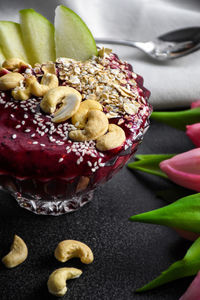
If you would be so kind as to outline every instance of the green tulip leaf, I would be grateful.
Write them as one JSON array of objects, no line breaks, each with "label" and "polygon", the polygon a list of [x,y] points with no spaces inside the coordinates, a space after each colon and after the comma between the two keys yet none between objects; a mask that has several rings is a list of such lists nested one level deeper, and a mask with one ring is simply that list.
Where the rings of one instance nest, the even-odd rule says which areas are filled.
[{"label": "green tulip leaf", "polygon": [[130,221],[147,223],[163,225],[175,228],[186,230],[200,234],[200,193],[190,195],[182,198],[168,205],[161,208],[144,213],[136,215],[130,217]]},{"label": "green tulip leaf", "polygon": [[200,107],[197,107],[197,108],[179,111],[165,112],[153,112],[151,115],[151,119],[155,120],[159,122],[164,123],[172,127],[185,131],[187,125],[198,123],[200,122]]},{"label": "green tulip leaf", "polygon": [[132,162],[128,164],[128,168],[129,168],[132,170],[137,170],[145,172],[151,174],[159,176],[164,178],[168,178],[168,177],[159,167],[160,162],[161,162],[174,156],[174,154],[152,154],[148,155],[136,155],[136,159],[139,159],[136,161]]},{"label": "green tulip leaf", "polygon": [[180,278],[185,278],[183,277],[191,276],[197,274],[200,269],[200,238],[198,238],[192,245],[187,252],[184,258],[172,264],[168,269],[161,273],[162,274],[141,288],[137,289],[137,292],[142,292],[150,290],[162,285]]}]

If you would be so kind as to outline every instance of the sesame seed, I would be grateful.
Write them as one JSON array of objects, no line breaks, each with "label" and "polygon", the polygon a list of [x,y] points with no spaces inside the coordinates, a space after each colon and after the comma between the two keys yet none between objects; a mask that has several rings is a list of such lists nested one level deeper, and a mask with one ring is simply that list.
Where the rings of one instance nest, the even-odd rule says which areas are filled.
[{"label": "sesame seed", "polygon": [[15,128],[17,129],[21,127],[20,123],[19,126],[18,124]]},{"label": "sesame seed", "polygon": [[28,119],[28,115],[26,114],[24,114],[24,118],[27,119]]},{"label": "sesame seed", "polygon": [[57,161],[60,163],[65,159],[61,158]]},{"label": "sesame seed", "polygon": [[12,139],[16,139],[17,137],[16,133],[15,135],[14,133],[12,136]]},{"label": "sesame seed", "polygon": [[89,161],[87,161],[88,166],[91,167],[92,167],[92,163]]},{"label": "sesame seed", "polygon": [[39,144],[37,143],[39,142],[35,141],[31,144]]},{"label": "sesame seed", "polygon": [[105,163],[99,163],[100,168],[101,167],[104,167],[105,165]]}]

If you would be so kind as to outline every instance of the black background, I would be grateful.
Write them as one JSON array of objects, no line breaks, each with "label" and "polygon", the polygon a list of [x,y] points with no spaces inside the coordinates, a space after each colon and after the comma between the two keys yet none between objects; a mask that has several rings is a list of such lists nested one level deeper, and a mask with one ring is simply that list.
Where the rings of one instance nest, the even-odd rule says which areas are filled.
[{"label": "black background", "polygon": [[[28,259],[21,265],[14,269],[8,270],[0,263],[0,300],[56,299],[48,293],[46,283],[51,272],[57,268],[71,266],[83,269],[83,275],[79,278],[68,282],[68,291],[63,299],[86,299],[105,300],[110,299],[125,300],[129,299],[142,300],[172,300],[178,299],[184,293],[192,278],[182,279],[146,293],[137,294],[133,291],[151,280],[175,261],[182,258],[191,243],[181,238],[171,229],[162,226],[136,223],[131,223],[128,219],[131,215],[160,207],[168,203],[156,197],[155,192],[161,189],[168,189],[176,185],[156,176],[129,171],[125,166],[122,171],[102,187],[98,188],[92,201],[76,212],[57,217],[38,216],[18,207],[14,199],[3,192],[0,192],[0,258],[8,253],[14,234],[18,234],[27,244],[29,251]],[[137,153],[179,153],[193,148],[185,133],[157,123],[152,123]],[[90,246],[94,253],[95,261],[90,265],[83,265],[77,258],[63,264],[57,261],[53,255],[54,250],[59,242],[65,239],[76,239],[86,243]]]}]

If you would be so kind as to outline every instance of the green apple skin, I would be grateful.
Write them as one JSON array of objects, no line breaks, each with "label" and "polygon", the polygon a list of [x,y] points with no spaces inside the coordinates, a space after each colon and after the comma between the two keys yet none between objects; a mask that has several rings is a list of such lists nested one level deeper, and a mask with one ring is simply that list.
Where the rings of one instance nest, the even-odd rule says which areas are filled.
[{"label": "green apple skin", "polygon": [[3,52],[1,48],[0,49],[0,66],[1,68],[2,64],[6,59]]},{"label": "green apple skin", "polygon": [[55,35],[56,53],[56,57],[65,57],[83,61],[88,59],[94,55],[98,55],[95,41],[90,31],[86,25],[80,17],[74,12],[70,9],[62,5],[61,5],[56,8],[55,13]]},{"label": "green apple skin", "polygon": [[54,26],[43,16],[32,9],[25,9],[20,11],[20,21],[23,39],[29,61],[33,65],[36,63],[43,63],[49,61],[55,61],[55,53],[54,30]]},{"label": "green apple skin", "polygon": [[6,59],[14,57],[20,58],[26,62],[28,62],[28,60],[23,42],[21,30],[20,25],[14,22],[6,21],[0,21],[0,45],[2,52],[0,56],[4,56],[2,58],[0,57],[0,61],[5,57]]}]

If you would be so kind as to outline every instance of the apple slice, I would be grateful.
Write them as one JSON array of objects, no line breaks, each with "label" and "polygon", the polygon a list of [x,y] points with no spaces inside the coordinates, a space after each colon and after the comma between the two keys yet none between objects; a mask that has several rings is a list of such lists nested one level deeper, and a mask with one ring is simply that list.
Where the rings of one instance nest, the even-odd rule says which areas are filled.
[{"label": "apple slice", "polygon": [[19,24],[13,22],[7,21],[0,21],[0,46],[6,58],[10,58],[15,57],[20,58],[26,62],[28,62],[27,56],[23,44],[21,29]]},{"label": "apple slice", "polygon": [[6,59],[1,48],[0,49],[0,66],[1,68],[2,64]]},{"label": "apple slice", "polygon": [[31,64],[47,62],[48,61],[55,61],[55,54],[54,31],[54,26],[43,16],[32,9],[25,9],[20,11],[21,26],[23,38],[26,50]]},{"label": "apple slice", "polygon": [[63,57],[72,58],[78,60],[85,60],[89,59],[93,55],[97,55],[97,50],[95,41],[90,31],[86,25],[80,17],[70,9],[62,5],[56,7],[55,14],[55,31],[56,53],[56,57]]}]

